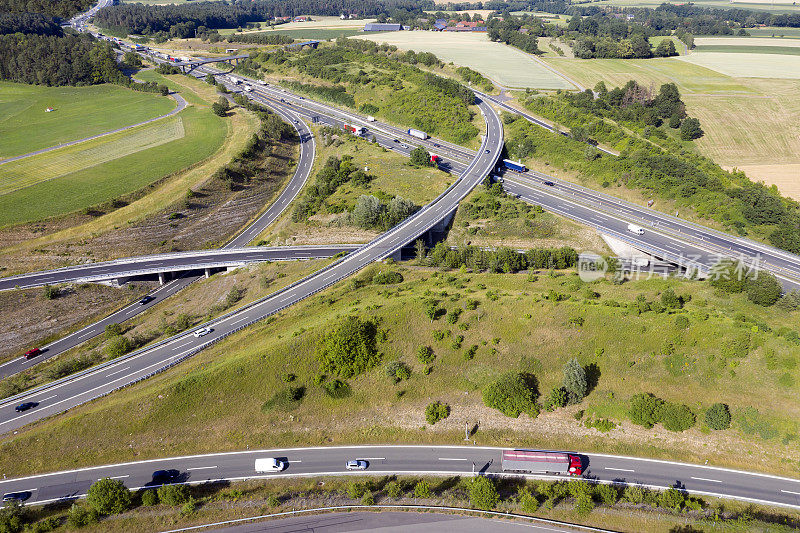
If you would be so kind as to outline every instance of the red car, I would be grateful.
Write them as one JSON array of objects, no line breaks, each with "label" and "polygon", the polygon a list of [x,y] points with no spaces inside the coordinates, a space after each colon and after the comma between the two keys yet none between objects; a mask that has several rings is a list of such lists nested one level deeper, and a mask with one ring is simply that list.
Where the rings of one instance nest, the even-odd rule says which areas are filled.
[{"label": "red car", "polygon": [[24,354],[25,359],[31,359],[41,354],[42,353],[40,348],[35,348],[28,351]]}]

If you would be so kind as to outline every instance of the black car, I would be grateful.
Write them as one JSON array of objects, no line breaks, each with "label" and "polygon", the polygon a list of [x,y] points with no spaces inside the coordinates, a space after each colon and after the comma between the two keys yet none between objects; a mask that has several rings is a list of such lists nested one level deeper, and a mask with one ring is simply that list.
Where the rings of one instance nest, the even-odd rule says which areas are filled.
[{"label": "black car", "polygon": [[438,148],[439,147],[441,146],[437,143],[433,143],[433,146]]},{"label": "black car", "polygon": [[37,406],[39,404],[36,402],[26,402],[16,406],[15,409],[16,412],[23,412],[27,410]]},{"label": "black car", "polygon": [[555,185],[555,183],[551,181],[545,181],[542,183],[547,186],[551,186],[551,187]]},{"label": "black car", "polygon": [[144,305],[154,300],[154,297],[149,295],[147,295],[140,299],[139,303],[142,305]]},{"label": "black car", "polygon": [[160,485],[172,483],[178,480],[180,474],[179,470],[175,469],[168,469],[166,470],[158,470],[154,472],[153,471],[151,484],[160,484]]},{"label": "black car", "polygon": [[24,491],[18,492],[7,493],[3,495],[2,500],[4,502],[14,501],[18,501],[22,502],[30,498],[32,494],[30,491]]}]

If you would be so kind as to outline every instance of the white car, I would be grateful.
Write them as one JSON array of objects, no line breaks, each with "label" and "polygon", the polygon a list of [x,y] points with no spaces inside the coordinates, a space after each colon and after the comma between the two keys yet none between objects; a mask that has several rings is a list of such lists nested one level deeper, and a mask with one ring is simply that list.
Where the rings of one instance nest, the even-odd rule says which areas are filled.
[{"label": "white car", "polygon": [[202,327],[195,331],[194,331],[193,335],[198,338],[206,335],[212,332],[212,328],[206,327]]},{"label": "white car", "polygon": [[346,462],[346,470],[366,470],[368,466],[368,462],[363,460],[351,460]]}]

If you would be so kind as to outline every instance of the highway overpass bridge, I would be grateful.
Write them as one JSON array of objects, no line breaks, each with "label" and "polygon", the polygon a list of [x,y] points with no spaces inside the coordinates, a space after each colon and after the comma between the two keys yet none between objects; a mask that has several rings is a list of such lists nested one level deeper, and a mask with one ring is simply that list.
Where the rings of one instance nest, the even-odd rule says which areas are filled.
[{"label": "highway overpass bridge", "polygon": [[170,63],[174,66],[181,68],[182,72],[187,73],[202,65],[213,63],[225,62],[236,66],[240,60],[249,59],[250,55],[246,54],[239,55],[214,58],[206,58],[188,61],[182,61]]}]

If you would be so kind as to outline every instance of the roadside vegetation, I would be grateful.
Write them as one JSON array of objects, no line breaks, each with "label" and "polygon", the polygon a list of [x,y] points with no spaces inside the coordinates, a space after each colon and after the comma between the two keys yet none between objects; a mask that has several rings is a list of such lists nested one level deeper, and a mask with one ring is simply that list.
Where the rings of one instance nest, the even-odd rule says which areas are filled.
[{"label": "roadside vegetation", "polygon": [[[488,253],[471,248],[452,251],[435,249],[410,265],[376,264],[348,280],[214,346],[176,368],[110,397],[23,429],[0,445],[0,467],[11,475],[131,459],[258,447],[380,442],[451,443],[463,437],[465,423],[473,428],[471,438],[480,444],[575,449],[658,457],[791,474],[800,465],[780,460],[799,445],[795,394],[798,384],[796,306],[765,307],[748,299],[748,292],[733,292],[705,281],[645,279],[620,283],[612,279],[585,283],[568,269],[575,251],[539,249],[520,256],[506,249]],[[57,451],[73,447],[84,427],[96,433],[95,445],[65,456]],[[121,449],[115,445],[123,437],[131,446]],[[218,296],[225,301],[232,287],[227,286]],[[218,407],[235,403],[235,411]]]},{"label": "roadside vegetation", "polygon": [[[584,480],[528,481],[519,478],[495,479],[484,477],[414,477],[402,476],[346,476],[303,479],[276,479],[229,483],[211,483],[198,486],[169,485],[130,492],[121,481],[106,478],[94,482],[85,500],[47,507],[6,506],[0,513],[0,526],[11,533],[25,531],[110,531],[145,532],[199,525],[228,519],[324,507],[353,507],[350,511],[380,511],[382,505],[408,506],[408,511],[415,512],[414,506],[453,507],[491,511],[551,519],[626,532],[690,532],[757,531],[775,533],[792,531],[799,524],[797,512],[785,509],[778,511],[765,507],[714,498],[692,496],[677,488],[655,490],[636,485],[626,487],[592,483]],[[529,523],[518,519],[517,524]]]}]

